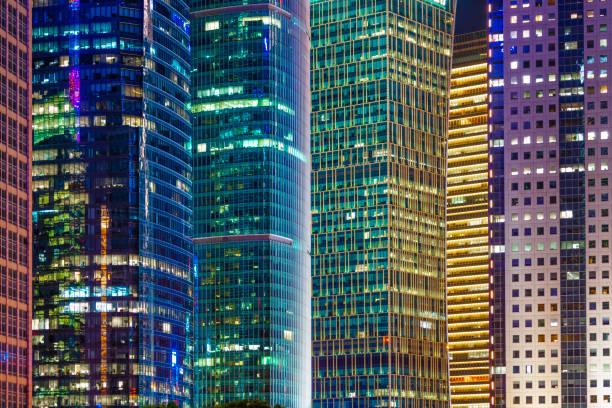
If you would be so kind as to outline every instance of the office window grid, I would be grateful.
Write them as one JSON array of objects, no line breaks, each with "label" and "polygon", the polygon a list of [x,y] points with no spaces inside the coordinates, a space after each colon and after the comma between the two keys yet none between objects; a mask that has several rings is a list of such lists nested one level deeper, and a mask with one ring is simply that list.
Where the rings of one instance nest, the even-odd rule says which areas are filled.
[{"label": "office window grid", "polygon": [[[24,1],[1,0],[0,5],[0,336],[0,388],[0,405],[9,408],[26,408],[31,406],[31,333],[30,329],[31,311],[31,297],[28,289],[31,283],[31,266],[29,260],[31,256],[31,205],[30,159],[27,154],[27,149],[17,150],[17,140],[27,147],[30,136],[30,119],[28,114],[30,103],[30,75],[28,70],[30,47],[28,28],[30,17],[29,3]],[[17,211],[26,215],[18,220]],[[26,70],[16,68],[25,65]]]},{"label": "office window grid", "polygon": [[448,406],[448,386],[445,318],[445,162],[448,90],[450,71],[450,16],[455,4],[436,5],[419,1],[381,3],[321,1],[311,4],[312,41],[311,62],[312,110],[313,312],[313,406],[317,408],[333,407]]},{"label": "office window grid", "polygon": [[[494,372],[507,377],[507,383],[497,382],[493,392],[496,405],[506,403],[510,406],[534,404],[569,407],[605,406],[611,396],[605,381],[609,373],[609,304],[605,297],[609,290],[609,235],[607,202],[609,198],[608,171],[608,94],[607,3],[599,1],[504,1],[503,14],[492,1],[494,38],[498,40],[503,17],[504,57],[495,61],[495,47],[491,47],[494,73],[505,72],[505,82],[501,83],[504,105],[496,105],[496,93],[492,92],[491,114],[494,122],[490,134],[493,169],[499,168],[496,157],[503,156],[504,189],[492,188],[493,219],[505,223],[505,245],[492,246],[493,257],[496,250],[505,254],[505,265],[501,270],[494,260],[491,278],[504,280],[503,308],[494,308],[494,315],[507,317],[494,326],[494,330],[505,329],[505,338],[495,337]],[[502,207],[494,201],[499,191],[503,191],[505,211],[494,213]],[[496,125],[497,111],[503,111],[507,123],[502,127]],[[500,343],[505,343],[505,363],[500,364]],[[499,285],[494,281],[495,297],[499,299]],[[498,239],[493,228],[493,239]]]},{"label": "office window grid", "polygon": [[194,66],[192,109],[194,127],[194,240],[198,263],[198,334],[196,376],[196,406],[210,406],[239,399],[260,399],[289,408],[301,408],[310,404],[310,187],[309,180],[310,146],[308,76],[309,26],[307,1],[287,0],[279,3],[202,1],[196,0],[192,2],[193,61]]},{"label": "office window grid", "polygon": [[487,38],[485,30],[454,36],[453,67],[451,75],[449,123],[447,201],[447,290],[451,396],[451,403],[454,408],[489,408],[489,293],[488,192]]},{"label": "office window grid", "polygon": [[[126,407],[154,404],[173,399],[183,408],[191,407],[192,361],[191,323],[193,306],[191,224],[191,125],[186,107],[189,101],[189,15],[187,3],[179,0],[168,3],[153,1],[146,8],[134,1],[100,3],[35,0],[32,13],[33,149],[29,149],[9,134],[9,143],[33,154],[32,184],[35,246],[33,295],[36,299],[33,321],[33,407],[86,407],[103,406]],[[18,180],[24,168],[9,155],[8,160],[8,180]],[[23,246],[23,241],[8,234],[9,253]],[[9,207],[9,219],[20,214]],[[16,201],[9,195],[9,206]]]}]

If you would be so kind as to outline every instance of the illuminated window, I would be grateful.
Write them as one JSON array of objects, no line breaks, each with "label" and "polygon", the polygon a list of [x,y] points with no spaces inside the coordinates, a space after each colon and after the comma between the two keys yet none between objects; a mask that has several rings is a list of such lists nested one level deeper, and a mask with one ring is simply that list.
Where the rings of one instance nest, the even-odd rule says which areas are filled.
[{"label": "illuminated window", "polygon": [[220,22],[218,21],[210,21],[205,23],[205,31],[211,31],[216,30],[220,28]]}]

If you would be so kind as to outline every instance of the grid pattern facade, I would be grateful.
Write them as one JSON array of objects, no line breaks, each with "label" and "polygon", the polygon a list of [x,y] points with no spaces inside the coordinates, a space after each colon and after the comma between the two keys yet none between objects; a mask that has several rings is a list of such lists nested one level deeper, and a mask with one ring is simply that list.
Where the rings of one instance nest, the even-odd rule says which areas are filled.
[{"label": "grid pattern facade", "polygon": [[32,407],[103,408],[133,407],[175,400],[182,408],[191,407],[192,360],[191,325],[193,303],[191,223],[191,129],[188,111],[189,93],[189,28],[187,4],[181,1],[126,1],[94,2],[74,0],[36,0],[33,5],[33,74],[33,176],[34,270],[33,363],[34,391]]},{"label": "grid pattern facade", "polygon": [[[490,144],[493,148],[492,156],[503,156],[503,165],[493,158],[494,170],[503,173],[502,182],[493,186],[493,191],[503,193],[494,197],[492,220],[502,227],[492,230],[492,235],[503,234],[503,244],[498,242],[490,248],[504,267],[495,264],[491,279],[504,282],[503,307],[493,309],[503,313],[503,339],[494,337],[505,345],[504,364],[494,360],[494,371],[506,377],[493,394],[495,405],[514,407],[529,404],[568,408],[609,406],[611,395],[610,320],[609,291],[610,282],[609,217],[609,99],[609,5],[604,1],[528,0],[491,2],[492,21],[491,54],[493,69],[491,114],[493,120]],[[504,122],[496,121],[496,111],[503,112]]]},{"label": "grid pattern facade", "polygon": [[504,164],[504,31],[503,11],[504,0],[490,0],[489,4],[488,55],[488,67],[489,117],[488,121],[489,131],[489,224],[490,300],[490,368],[490,384],[491,406],[497,408],[506,408],[506,368],[505,315],[506,311],[505,252],[499,249],[504,248],[505,240]]},{"label": "grid pattern facade", "polygon": [[193,84],[192,107],[194,130],[194,242],[198,265],[197,343],[196,348],[196,406],[203,407],[240,399],[260,399],[289,408],[310,407],[310,161],[309,36],[308,3],[300,0],[268,1],[244,1],[194,0],[192,4],[193,32]]},{"label": "grid pattern facade", "polygon": [[453,66],[451,76],[449,122],[447,196],[447,289],[451,400],[452,408],[489,408],[489,256],[488,233],[488,179],[487,38],[485,30],[455,36],[453,50]]},{"label": "grid pattern facade", "polygon": [[372,2],[353,0],[326,0],[311,2],[312,49],[311,54],[312,125],[312,256],[313,298],[312,306],[313,408],[430,407],[449,407],[449,396],[445,291],[445,261],[446,151],[449,90],[454,3],[414,0],[404,1]]},{"label": "grid pattern facade", "polygon": [[30,51],[31,47],[30,24],[30,4],[28,0],[0,0],[0,406],[8,408],[29,408],[31,404],[31,336],[30,324],[31,318],[31,210],[30,111]]}]

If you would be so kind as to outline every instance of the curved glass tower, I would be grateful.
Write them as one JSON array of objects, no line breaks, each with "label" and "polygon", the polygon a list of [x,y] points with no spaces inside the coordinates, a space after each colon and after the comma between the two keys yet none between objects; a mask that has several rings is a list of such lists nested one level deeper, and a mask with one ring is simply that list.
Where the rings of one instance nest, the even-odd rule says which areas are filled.
[{"label": "curved glass tower", "polygon": [[190,321],[192,317],[191,164],[189,101],[189,29],[187,4],[181,1],[135,0],[96,2],[73,0],[35,0],[33,7],[33,208],[34,226],[33,407],[130,407],[176,400],[181,408],[190,407],[192,375]]},{"label": "curved glass tower", "polygon": [[197,0],[192,3],[193,35],[193,78],[192,108],[194,131],[194,243],[198,261],[198,337],[196,364],[196,405],[200,407],[237,399],[258,398],[290,408],[310,407],[310,247],[309,72],[309,27],[308,2],[296,0],[261,2]]}]

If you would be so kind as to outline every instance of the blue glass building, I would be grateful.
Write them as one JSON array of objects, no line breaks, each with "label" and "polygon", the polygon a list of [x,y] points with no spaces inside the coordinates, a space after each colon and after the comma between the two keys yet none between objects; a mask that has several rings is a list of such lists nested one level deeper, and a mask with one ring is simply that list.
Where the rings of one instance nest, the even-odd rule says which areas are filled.
[{"label": "blue glass building", "polygon": [[193,309],[191,218],[191,150],[189,106],[189,7],[184,1],[132,0],[99,2],[74,0],[40,0],[33,3],[33,219],[34,226],[33,407],[130,407],[176,400],[181,407],[191,407],[192,362],[191,323]]},{"label": "blue glass building", "polygon": [[253,1],[194,0],[192,4],[193,81],[192,106],[194,133],[194,242],[198,263],[198,340],[196,348],[196,406],[200,407],[233,400],[257,398],[289,408],[310,407],[310,242],[309,27],[308,2],[295,0]]}]

